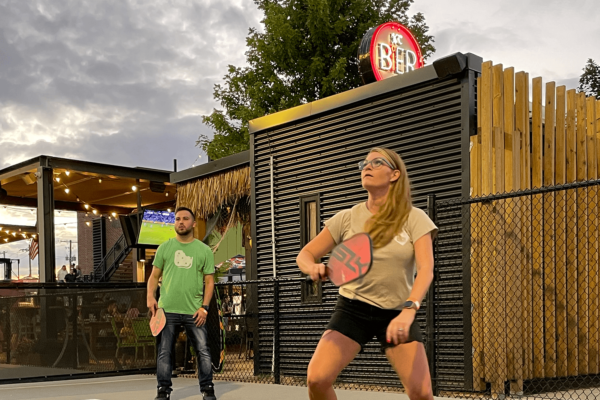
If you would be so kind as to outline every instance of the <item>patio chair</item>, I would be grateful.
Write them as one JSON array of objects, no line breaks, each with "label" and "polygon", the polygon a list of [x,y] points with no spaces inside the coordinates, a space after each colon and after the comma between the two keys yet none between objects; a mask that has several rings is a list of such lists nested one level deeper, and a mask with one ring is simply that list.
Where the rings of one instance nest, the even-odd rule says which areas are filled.
[{"label": "patio chair", "polygon": [[138,343],[136,339],[135,332],[133,336],[122,337],[118,328],[114,317],[112,317],[111,322],[114,334],[117,340],[117,349],[114,357],[118,360],[119,350],[123,348],[135,348],[135,361],[137,361],[137,355],[139,347],[144,347],[146,343]]}]

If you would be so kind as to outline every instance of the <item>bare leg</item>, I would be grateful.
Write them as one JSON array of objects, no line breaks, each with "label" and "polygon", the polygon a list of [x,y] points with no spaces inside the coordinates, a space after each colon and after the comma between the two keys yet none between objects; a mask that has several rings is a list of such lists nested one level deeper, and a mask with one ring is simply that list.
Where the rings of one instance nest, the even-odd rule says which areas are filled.
[{"label": "bare leg", "polygon": [[336,331],[328,330],[323,335],[320,341],[308,367],[307,376],[307,380],[309,396],[310,400],[338,400],[333,389],[333,383],[339,374],[354,358],[360,350],[360,345],[355,341]]},{"label": "bare leg", "polygon": [[423,344],[415,341],[410,343],[402,344],[386,350],[386,356],[399,376],[402,383],[410,400],[433,400],[431,384],[431,380],[427,358]]}]

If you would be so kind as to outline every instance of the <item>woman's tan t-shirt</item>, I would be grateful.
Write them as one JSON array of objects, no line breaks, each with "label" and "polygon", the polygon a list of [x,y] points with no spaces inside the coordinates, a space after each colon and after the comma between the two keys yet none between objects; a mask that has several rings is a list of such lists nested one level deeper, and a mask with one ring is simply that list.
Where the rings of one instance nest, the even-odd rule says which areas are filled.
[{"label": "woman's tan t-shirt", "polygon": [[[339,294],[347,298],[359,300],[384,309],[393,309],[400,310],[409,296],[413,286],[416,269],[414,244],[419,238],[431,232],[433,239],[439,230],[423,210],[413,207],[410,213],[404,229],[388,244],[381,248],[374,249],[372,266],[369,272],[363,277],[340,287]],[[361,232],[365,232],[365,224],[372,215],[363,202],[350,209],[341,211],[325,222],[326,226],[337,244]]]}]

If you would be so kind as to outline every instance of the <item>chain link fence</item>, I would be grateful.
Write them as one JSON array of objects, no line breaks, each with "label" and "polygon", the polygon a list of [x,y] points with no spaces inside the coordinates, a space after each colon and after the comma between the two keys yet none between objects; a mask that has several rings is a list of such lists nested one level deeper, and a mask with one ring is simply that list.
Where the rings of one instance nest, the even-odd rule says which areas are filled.
[{"label": "chain link fence", "polygon": [[[438,390],[440,395],[451,397],[475,396],[489,398],[515,397],[583,399],[600,398],[599,321],[599,215],[598,203],[600,188],[597,181],[490,196],[483,198],[436,202],[436,219],[442,228],[436,246],[436,268],[442,269],[454,266],[463,272],[463,299],[466,321],[463,341],[465,348],[465,384],[462,392]],[[435,309],[444,307],[439,279],[435,279]],[[443,363],[438,350],[441,340],[436,341],[435,364]],[[436,323],[439,334],[445,328]],[[443,382],[443,376],[435,375],[435,379]],[[436,322],[442,316],[436,309]]]}]

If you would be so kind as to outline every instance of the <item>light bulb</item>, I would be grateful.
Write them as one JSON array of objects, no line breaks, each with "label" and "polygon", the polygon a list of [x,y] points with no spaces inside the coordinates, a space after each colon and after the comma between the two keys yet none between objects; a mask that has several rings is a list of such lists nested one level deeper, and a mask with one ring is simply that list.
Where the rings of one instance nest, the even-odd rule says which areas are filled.
[{"label": "light bulb", "polygon": [[171,209],[169,208],[166,210],[169,212],[171,212]]},{"label": "light bulb", "polygon": [[111,217],[116,217],[116,213],[114,212],[113,211],[111,215],[113,216]]},{"label": "light bulb", "polygon": [[36,237],[35,233],[33,236],[32,234],[32,238],[35,239]]},{"label": "light bulb", "polygon": [[66,176],[69,176],[70,175],[70,171],[68,170],[66,170],[65,173]]},{"label": "light bulb", "polygon": [[102,183],[102,178],[99,178],[98,182],[99,180],[99,183]]},{"label": "light bulb", "polygon": [[14,232],[12,233],[13,237],[16,237],[16,232]]},{"label": "light bulb", "polygon": [[94,216],[95,215],[99,212],[95,209],[93,211]]},{"label": "light bulb", "polygon": [[87,204],[85,204],[84,207],[86,210],[89,209],[89,205]]},{"label": "light bulb", "polygon": [[69,188],[65,188],[65,192],[68,194],[70,191],[70,189]]},{"label": "light bulb", "polygon": [[137,185],[136,187],[135,185],[131,187],[132,191],[136,192],[137,190]]},{"label": "light bulb", "polygon": [[165,192],[165,196],[168,197],[169,195],[169,193],[167,192]]},{"label": "light bulb", "polygon": [[55,178],[56,182],[60,182],[60,177],[57,177]]},{"label": "light bulb", "polygon": [[8,239],[6,238],[3,240],[6,242],[8,242]]},{"label": "light bulb", "polygon": [[88,226],[92,225],[90,223],[90,221],[86,221],[86,225]]}]

